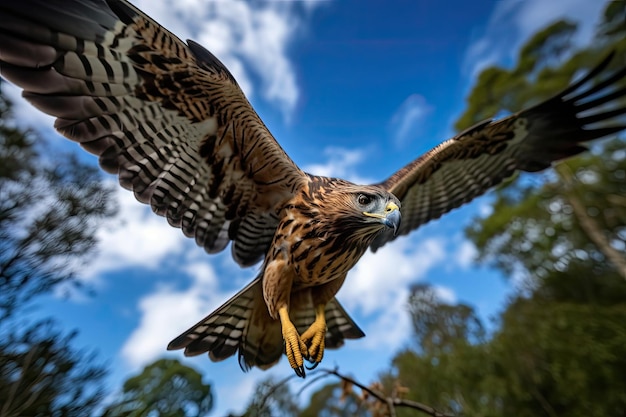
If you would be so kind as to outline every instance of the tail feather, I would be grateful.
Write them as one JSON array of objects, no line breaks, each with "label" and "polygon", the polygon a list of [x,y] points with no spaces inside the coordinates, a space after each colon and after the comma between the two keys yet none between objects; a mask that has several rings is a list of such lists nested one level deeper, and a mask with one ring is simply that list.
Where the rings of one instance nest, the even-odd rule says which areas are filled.
[{"label": "tail feather", "polygon": [[[232,356],[238,352],[239,365],[245,371],[255,366],[265,370],[276,364],[284,352],[284,347],[280,322],[270,317],[263,298],[261,281],[260,277],[253,281],[215,311],[169,343],[168,350],[184,349],[185,356],[194,356],[206,353],[212,361],[217,362]],[[344,340],[363,337],[364,333],[348,315],[334,297],[327,305],[325,312],[327,325],[326,348],[338,348],[344,344]],[[299,292],[294,294],[291,301],[291,318],[300,333],[304,332],[315,319],[310,293]]]},{"label": "tail feather", "polygon": [[257,366],[263,369],[270,367],[278,361],[283,351],[283,347],[280,323],[269,316],[263,299],[261,281],[257,278],[215,311],[169,343],[168,350],[184,349],[185,356],[192,356],[207,353],[212,361],[220,361],[232,356],[239,350],[239,362],[242,369],[247,372],[251,367]]},{"label": "tail feather", "polygon": [[325,342],[327,348],[338,348],[343,345],[345,339],[356,339],[364,337],[365,334],[342,307],[335,297],[326,306],[325,313],[327,325],[326,341]]},{"label": "tail feather", "polygon": [[[357,339],[365,336],[365,334],[342,307],[336,298],[334,298],[326,304],[325,313],[327,328],[325,339],[325,348],[335,349],[343,346],[345,339]],[[294,301],[292,298],[292,319],[299,333],[302,334],[313,322],[315,318],[314,308],[309,296],[308,303],[299,298],[298,309],[294,308]]]}]

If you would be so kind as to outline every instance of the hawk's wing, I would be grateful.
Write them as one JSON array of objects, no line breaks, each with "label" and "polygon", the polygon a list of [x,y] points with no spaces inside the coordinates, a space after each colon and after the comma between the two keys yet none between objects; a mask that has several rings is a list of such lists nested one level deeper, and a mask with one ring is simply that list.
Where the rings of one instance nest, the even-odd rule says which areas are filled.
[{"label": "hawk's wing", "polygon": [[[554,161],[580,153],[586,149],[581,143],[608,135],[626,128],[626,124],[615,125],[618,116],[626,114],[624,103],[618,101],[626,96],[626,86],[617,84],[626,76],[626,67],[595,84],[591,83],[608,65],[612,57],[610,56],[586,76],[556,96],[539,104],[498,121],[487,120],[444,142],[398,171],[380,185],[396,195],[402,201],[402,223],[397,235],[407,234],[418,227],[473,199],[510,176],[517,170],[533,172],[545,169]],[[385,232],[370,246],[375,250],[394,238],[393,233]]]},{"label": "hawk's wing", "polygon": [[36,0],[0,2],[0,63],[3,76],[24,89],[23,95],[39,109],[57,118],[55,125],[58,131],[100,157],[100,164],[106,171],[118,174],[121,185],[133,191],[138,200],[147,204],[209,252],[219,252],[233,239],[233,256],[240,265],[251,265],[261,258],[270,244],[277,224],[277,209],[306,178],[279,146],[252,108],[230,73],[211,53],[190,40],[187,45],[130,4],[120,0]]}]

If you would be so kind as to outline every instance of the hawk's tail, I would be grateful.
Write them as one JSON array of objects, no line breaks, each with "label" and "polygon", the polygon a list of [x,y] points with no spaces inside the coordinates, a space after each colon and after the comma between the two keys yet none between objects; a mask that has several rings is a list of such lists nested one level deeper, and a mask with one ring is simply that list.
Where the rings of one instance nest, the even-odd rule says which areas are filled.
[{"label": "hawk's tail", "polygon": [[[326,304],[325,313],[327,328],[325,339],[325,348],[335,349],[341,347],[344,343],[344,339],[357,339],[365,336],[365,334],[352,319],[340,304],[336,298],[334,298]],[[314,307],[312,303],[302,303],[307,308],[292,309],[291,315],[295,326],[301,335],[311,324],[315,318]]]},{"label": "hawk's tail", "polygon": [[279,360],[283,350],[280,322],[272,319],[269,315],[262,294],[261,279],[257,278],[216,310],[169,343],[168,350],[184,349],[185,356],[193,356],[208,352],[209,358],[213,361],[221,361],[233,355],[239,350],[239,361],[242,369],[247,370],[253,366],[257,366],[263,369],[269,368]]},{"label": "hawk's tail", "polygon": [[[264,369],[271,367],[279,360],[284,351],[280,322],[270,317],[262,295],[261,279],[257,278],[211,314],[172,341],[168,346],[168,350],[185,349],[184,354],[189,357],[207,352],[212,361],[221,361],[239,352],[239,362],[242,369],[247,370],[254,366]],[[325,344],[327,348],[337,348],[343,345],[345,339],[361,338],[365,335],[348,315],[334,297],[326,306],[327,331]],[[291,303],[291,318],[300,333],[304,332],[314,320],[314,309],[309,296],[301,292],[293,295]]]}]

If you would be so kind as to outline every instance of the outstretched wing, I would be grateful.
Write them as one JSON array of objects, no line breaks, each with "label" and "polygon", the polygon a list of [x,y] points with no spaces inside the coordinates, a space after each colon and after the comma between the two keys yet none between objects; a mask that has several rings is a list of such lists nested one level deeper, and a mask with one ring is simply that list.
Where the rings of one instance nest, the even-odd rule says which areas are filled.
[{"label": "outstretched wing", "polygon": [[[548,168],[554,161],[575,155],[587,149],[581,143],[611,134],[626,128],[626,124],[616,125],[619,116],[626,114],[626,108],[618,101],[626,96],[626,86],[617,84],[626,76],[626,67],[595,84],[592,81],[606,68],[613,56],[611,55],[585,77],[557,95],[539,104],[498,121],[487,120],[444,142],[398,171],[380,185],[397,196],[402,201],[402,223],[397,235],[404,235],[424,224],[475,198],[510,176],[517,170],[533,172]],[[394,238],[394,234],[386,233],[379,236],[371,248],[375,250]]]},{"label": "outstretched wing", "polygon": [[276,227],[279,207],[307,179],[279,146],[251,106],[229,72],[217,58],[194,42],[184,43],[124,0],[33,0],[5,1],[0,2],[0,62],[2,76],[24,89],[23,96],[41,110],[56,117],[55,127],[62,134],[98,156],[103,169],[119,175],[120,184],[133,192],[139,201],[150,205],[155,212],[166,217],[171,225],[177,227],[211,253],[223,250],[232,239],[233,258],[241,265],[250,265],[260,260],[269,246]]}]

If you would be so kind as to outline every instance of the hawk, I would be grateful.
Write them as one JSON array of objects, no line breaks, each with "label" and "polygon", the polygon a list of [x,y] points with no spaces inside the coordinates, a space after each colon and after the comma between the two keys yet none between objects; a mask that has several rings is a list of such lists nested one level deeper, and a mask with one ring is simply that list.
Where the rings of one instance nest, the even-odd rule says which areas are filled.
[{"label": "hawk", "polygon": [[0,0],[0,59],[2,76],[23,89],[23,96],[38,109],[56,117],[55,128],[62,134],[98,157],[103,170],[118,175],[120,184],[211,254],[224,250],[230,244],[233,258],[242,268],[263,262],[257,277],[227,302],[172,341],[167,349],[184,349],[186,356],[207,353],[214,362],[237,354],[243,370],[256,366],[265,369],[275,364],[284,353],[297,375],[305,377],[305,360],[313,367],[321,362],[325,348],[338,348],[346,340],[365,336],[334,297],[350,271],[368,248],[376,249],[486,192],[517,171],[541,171],[556,161],[585,151],[582,142],[600,138],[626,128],[616,122],[626,107],[619,107],[626,90],[617,84],[626,76],[626,68],[607,72],[610,56],[583,78],[549,100],[502,119],[484,121],[446,141],[377,184],[359,185],[340,179],[315,176],[302,171],[282,149],[247,100],[230,72],[215,56],[194,41],[184,42],[125,0]]}]

